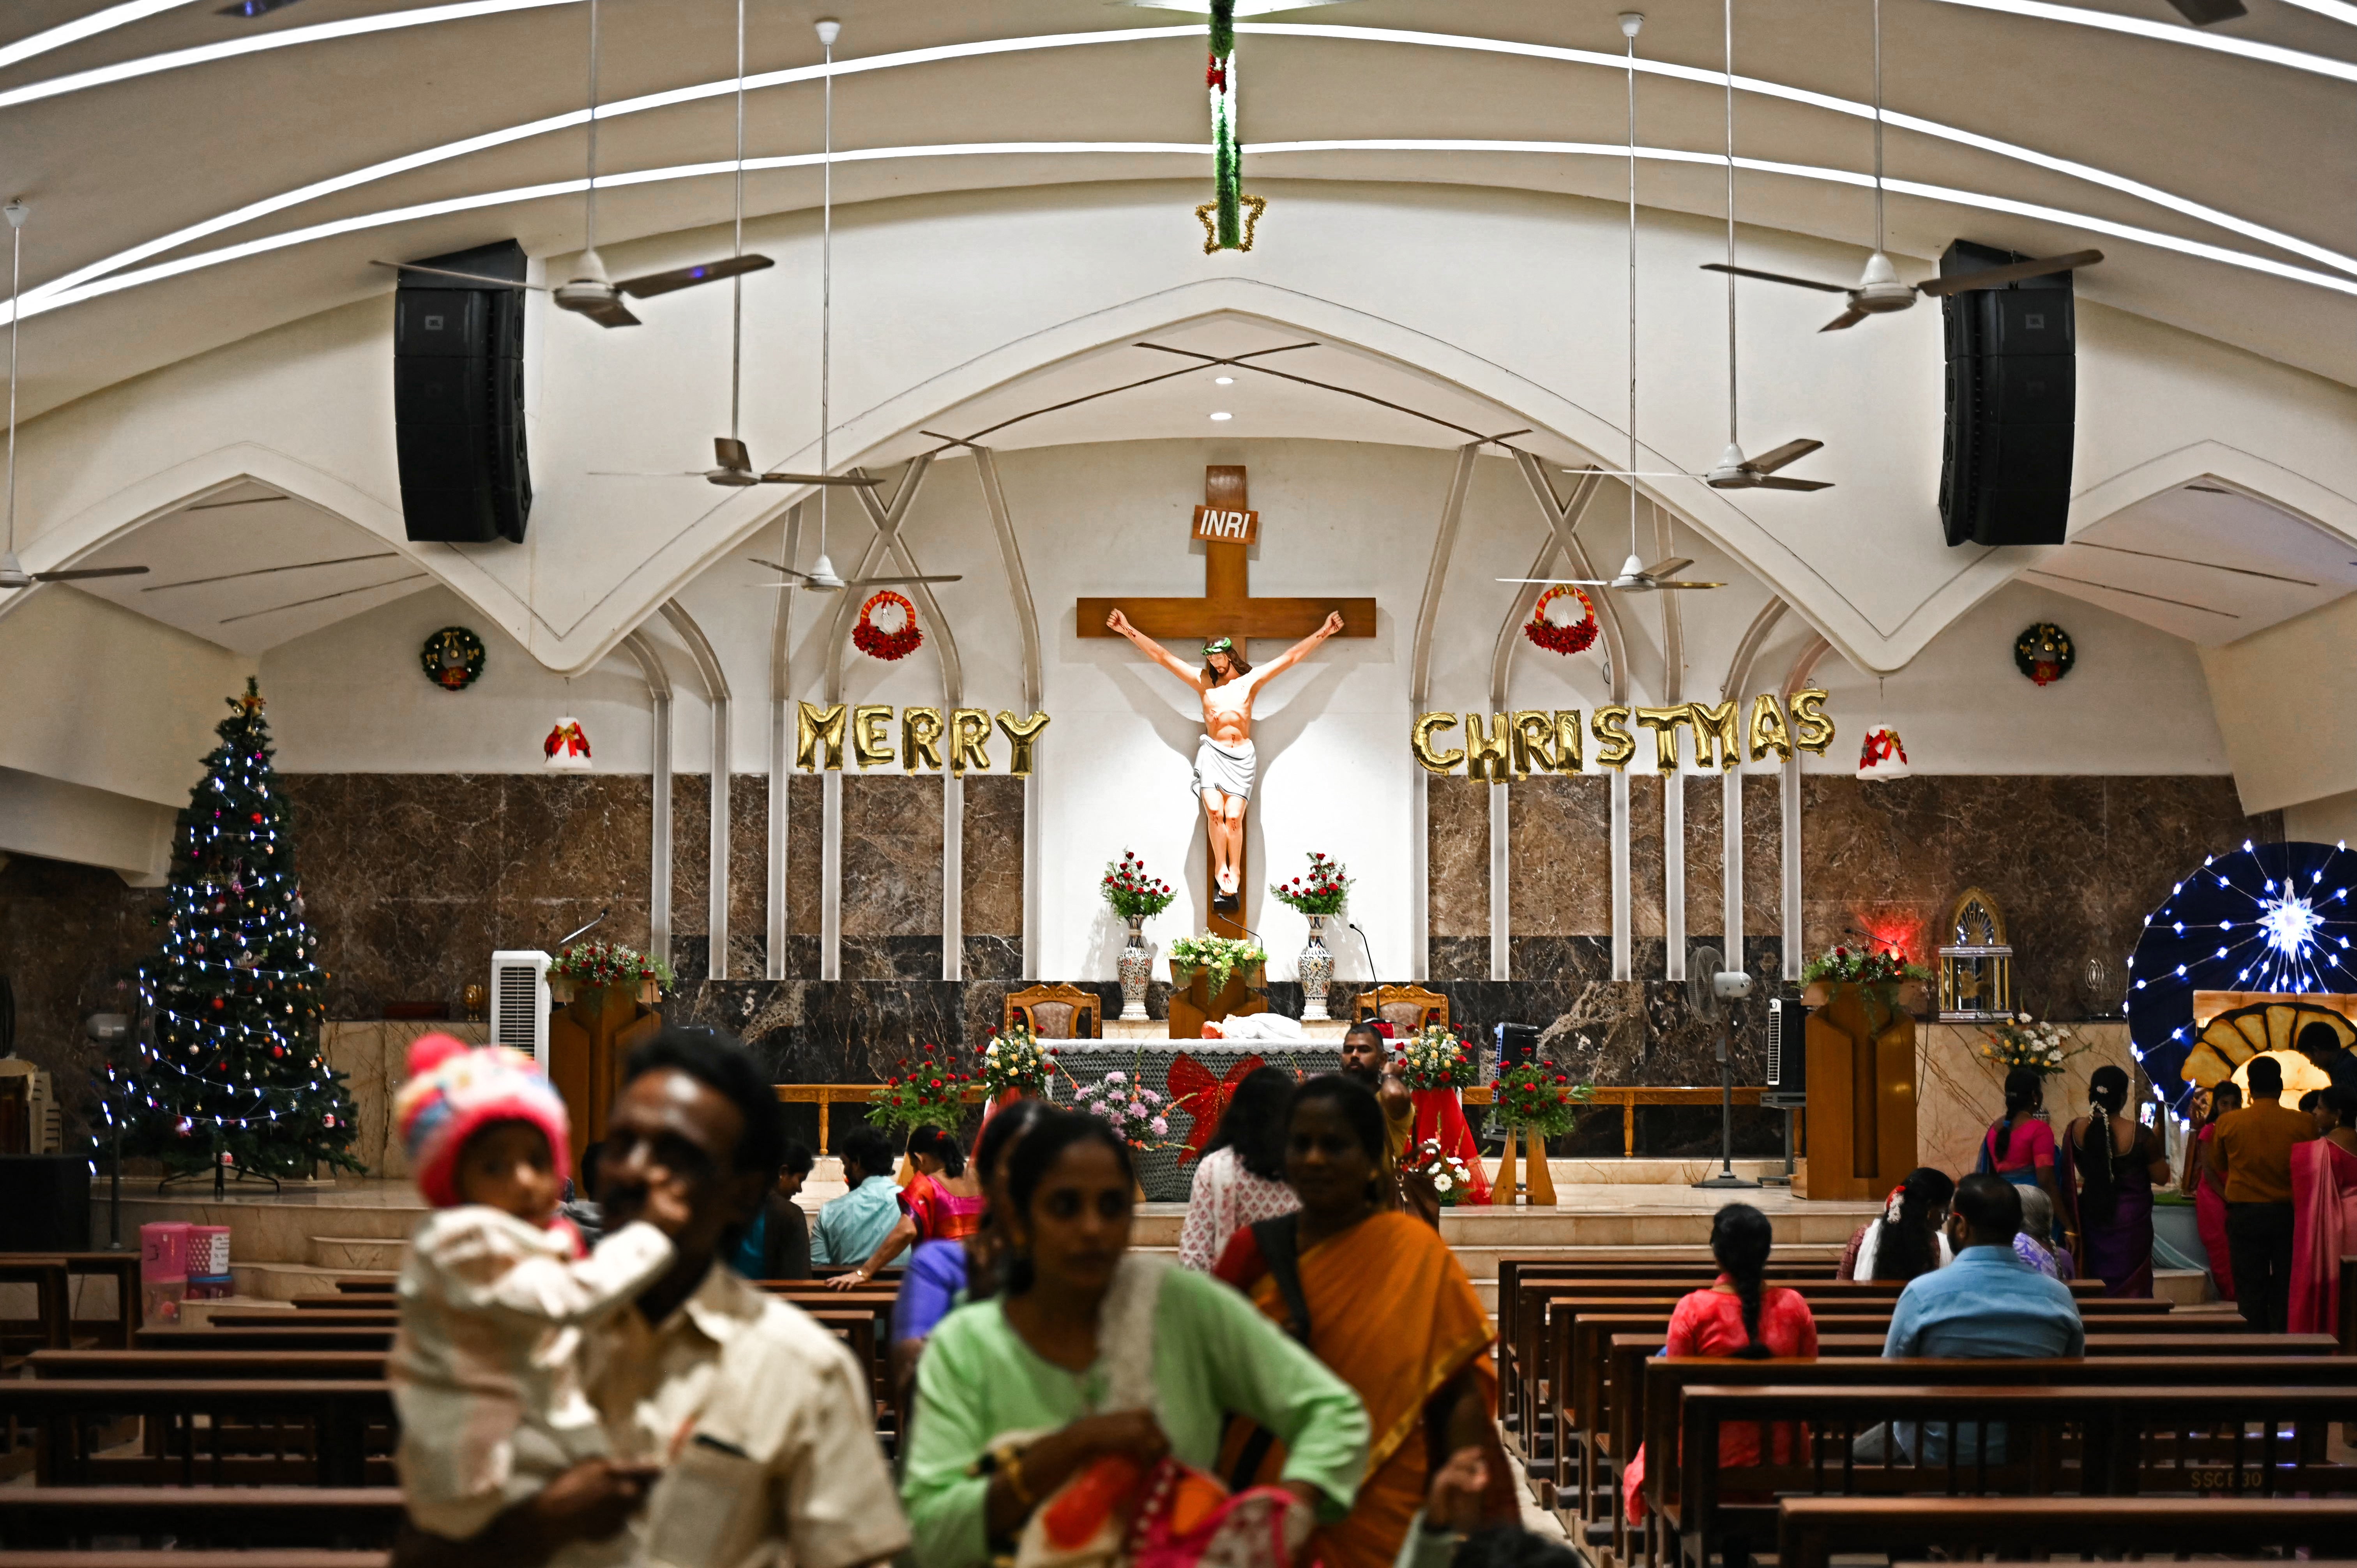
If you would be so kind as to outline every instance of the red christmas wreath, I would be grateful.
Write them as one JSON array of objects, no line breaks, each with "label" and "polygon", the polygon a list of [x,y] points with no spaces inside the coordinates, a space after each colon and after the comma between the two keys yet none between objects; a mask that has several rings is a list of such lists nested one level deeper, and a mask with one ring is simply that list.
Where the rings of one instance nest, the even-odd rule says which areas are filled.
[{"label": "red christmas wreath", "polygon": [[[1592,602],[1581,588],[1572,585],[1556,584],[1547,588],[1537,600],[1531,617],[1523,628],[1525,636],[1538,647],[1566,656],[1583,651],[1593,644],[1599,631]],[[1553,601],[1566,594],[1576,597],[1582,612],[1580,619],[1567,623],[1551,622],[1545,612]]]},{"label": "red christmas wreath", "polygon": [[[914,607],[909,599],[895,591],[880,589],[864,603],[851,638],[859,650],[884,661],[898,661],[916,650],[922,644],[923,637],[917,624]],[[878,607],[887,606],[897,607],[903,618],[899,628],[887,632],[875,625],[871,617]]]}]

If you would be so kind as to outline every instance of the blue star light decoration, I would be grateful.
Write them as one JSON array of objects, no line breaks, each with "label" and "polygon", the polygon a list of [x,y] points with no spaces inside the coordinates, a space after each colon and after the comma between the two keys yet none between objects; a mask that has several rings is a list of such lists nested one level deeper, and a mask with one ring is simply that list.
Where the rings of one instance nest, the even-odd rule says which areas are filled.
[{"label": "blue star light decoration", "polygon": [[2300,843],[2258,845],[2246,842],[2240,851],[2211,858],[2179,883],[2146,923],[2128,967],[2127,1016],[2133,1047],[2160,1095],[2177,1103],[2192,1090],[2179,1076],[2194,1042],[2193,995],[2198,990],[2266,993],[2357,993],[2357,857],[2345,845]]}]

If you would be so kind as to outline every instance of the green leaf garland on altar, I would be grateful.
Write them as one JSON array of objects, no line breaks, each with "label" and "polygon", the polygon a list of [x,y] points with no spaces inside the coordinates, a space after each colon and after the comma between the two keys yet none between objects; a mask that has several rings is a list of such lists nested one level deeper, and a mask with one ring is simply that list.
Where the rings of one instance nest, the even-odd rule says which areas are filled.
[{"label": "green leaf garland on altar", "polygon": [[1202,970],[1208,972],[1209,995],[1215,998],[1222,992],[1235,971],[1248,970],[1265,963],[1266,952],[1255,940],[1207,935],[1177,938],[1170,945],[1168,955],[1171,962],[1184,970]]},{"label": "green leaf garland on altar", "polygon": [[552,963],[547,976],[553,985],[566,985],[576,990],[597,990],[619,987],[637,991],[651,983],[665,993],[675,989],[675,976],[668,962],[619,943],[592,941],[569,947]]}]

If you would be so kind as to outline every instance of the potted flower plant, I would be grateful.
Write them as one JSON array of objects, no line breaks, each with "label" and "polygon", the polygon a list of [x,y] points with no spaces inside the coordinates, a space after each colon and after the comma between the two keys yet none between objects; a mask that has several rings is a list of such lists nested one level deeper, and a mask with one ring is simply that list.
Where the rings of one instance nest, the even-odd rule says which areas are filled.
[{"label": "potted flower plant", "polygon": [[1266,953],[1256,940],[1208,935],[1181,937],[1170,943],[1169,961],[1174,985],[1189,987],[1198,970],[1207,977],[1205,1006],[1215,1006],[1234,974],[1243,971],[1249,983],[1256,971],[1266,962]]},{"label": "potted flower plant", "polygon": [[867,1122],[882,1130],[903,1134],[923,1125],[954,1132],[963,1117],[965,1090],[975,1081],[975,1073],[958,1066],[955,1051],[926,1043],[914,1057],[902,1057],[896,1064],[894,1072],[869,1096]]},{"label": "potted flower plant", "polygon": [[1471,1191],[1471,1172],[1461,1159],[1445,1153],[1437,1139],[1426,1139],[1405,1153],[1400,1165],[1404,1175],[1420,1176],[1430,1183],[1443,1207],[1454,1207],[1467,1200]]},{"label": "potted flower plant", "polygon": [[1052,1047],[1042,1045],[1028,1024],[1020,1020],[1004,1030],[993,1026],[984,1051],[981,1075],[987,1100],[999,1104],[1020,1097],[1044,1098],[1050,1083],[1054,1062]]},{"label": "potted flower plant", "polygon": [[1545,1139],[1570,1132],[1577,1123],[1579,1107],[1592,1096],[1592,1086],[1577,1082],[1550,1064],[1532,1060],[1501,1072],[1493,1088],[1492,1121],[1505,1131],[1505,1148],[1491,1199],[1494,1206],[1512,1206],[1516,1186],[1513,1171],[1515,1133],[1520,1131],[1525,1141],[1527,1164],[1526,1190],[1530,1205],[1551,1207],[1557,1203],[1544,1149]]},{"label": "potted flower plant", "polygon": [[1075,1108],[1103,1120],[1114,1132],[1135,1148],[1150,1151],[1163,1147],[1168,1137],[1168,1106],[1162,1094],[1135,1081],[1131,1074],[1118,1069],[1107,1073],[1102,1081],[1080,1087],[1074,1097]]},{"label": "potted flower plant", "polygon": [[1430,1023],[1406,1038],[1395,1054],[1402,1079],[1412,1090],[1461,1089],[1478,1083],[1478,1058],[1470,1037],[1439,1023]]},{"label": "potted flower plant", "polygon": [[2076,1039],[2065,1026],[2036,1020],[2028,1013],[2020,1013],[1986,1029],[1977,1053],[2006,1072],[2023,1067],[2042,1075],[2059,1074],[2069,1059],[2093,1047]]},{"label": "potted flower plant", "polygon": [[1859,950],[1838,946],[1813,960],[1804,967],[1803,1003],[1813,1009],[1832,1006],[1846,996],[1855,996],[1863,1009],[1869,1033],[1878,1033],[1902,1011],[1912,1013],[1921,1004],[1930,972],[1909,961],[1896,947]]},{"label": "potted flower plant", "polygon": [[1116,964],[1123,994],[1122,1020],[1146,1020],[1145,1000],[1151,972],[1151,955],[1141,940],[1143,921],[1164,911],[1176,896],[1169,885],[1153,876],[1141,858],[1126,849],[1120,863],[1108,863],[1099,891],[1116,915],[1126,922],[1128,935]]}]

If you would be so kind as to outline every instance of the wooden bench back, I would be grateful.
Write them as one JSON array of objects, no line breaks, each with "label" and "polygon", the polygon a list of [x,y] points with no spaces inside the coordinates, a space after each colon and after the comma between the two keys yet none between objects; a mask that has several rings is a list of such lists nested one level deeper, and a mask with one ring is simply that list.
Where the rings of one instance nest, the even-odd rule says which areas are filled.
[{"label": "wooden bench back", "polygon": [[[0,1381],[0,1416],[39,1429],[38,1484],[78,1487],[112,1483],[196,1486],[288,1484],[341,1487],[392,1481],[387,1454],[396,1421],[388,1386],[382,1380],[19,1380]],[[107,1421],[135,1416],[145,1423],[151,1452],[128,1455],[104,1452],[115,1441],[106,1431]]]},{"label": "wooden bench back", "polygon": [[1953,1560],[1972,1561],[1986,1551],[2010,1561],[2071,1554],[2169,1557],[2194,1552],[2246,1559],[2271,1552],[2288,1558],[2303,1547],[2318,1557],[2346,1556],[2357,1536],[2357,1500],[2287,1498],[1788,1498],[1779,1511],[1779,1559],[1781,1568],[1828,1568],[1835,1553],[1883,1552],[1902,1541],[1936,1542]]},{"label": "wooden bench back", "polygon": [[97,1538],[172,1538],[177,1554],[196,1551],[389,1548],[404,1515],[398,1487],[199,1487],[148,1486],[107,1486],[82,1487],[0,1487],[0,1538],[11,1550],[83,1551]]}]

